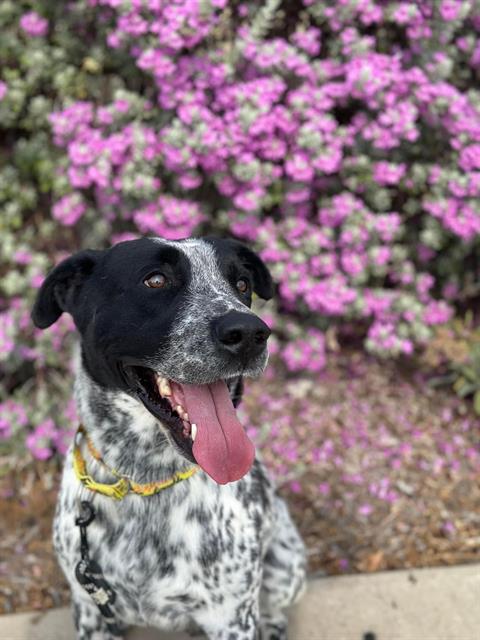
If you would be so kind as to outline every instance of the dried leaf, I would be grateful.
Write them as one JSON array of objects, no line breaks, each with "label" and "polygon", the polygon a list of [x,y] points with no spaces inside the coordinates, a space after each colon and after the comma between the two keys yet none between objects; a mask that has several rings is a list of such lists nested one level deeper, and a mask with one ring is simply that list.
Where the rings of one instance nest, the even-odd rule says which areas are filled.
[{"label": "dried leaf", "polygon": [[366,572],[374,572],[379,570],[381,566],[384,559],[384,551],[380,550],[368,556],[366,560],[365,567]]}]

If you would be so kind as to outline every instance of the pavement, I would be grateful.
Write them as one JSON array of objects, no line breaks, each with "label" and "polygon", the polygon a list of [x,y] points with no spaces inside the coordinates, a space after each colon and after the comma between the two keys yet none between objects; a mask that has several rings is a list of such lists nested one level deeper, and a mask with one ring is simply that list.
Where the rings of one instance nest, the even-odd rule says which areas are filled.
[{"label": "pavement", "polygon": [[[480,564],[461,566],[333,577],[311,580],[306,595],[290,614],[289,640],[480,640]],[[62,608],[43,613],[21,614],[0,616],[0,640],[75,640],[69,608]],[[187,640],[187,636],[137,629],[128,634],[128,640]]]}]

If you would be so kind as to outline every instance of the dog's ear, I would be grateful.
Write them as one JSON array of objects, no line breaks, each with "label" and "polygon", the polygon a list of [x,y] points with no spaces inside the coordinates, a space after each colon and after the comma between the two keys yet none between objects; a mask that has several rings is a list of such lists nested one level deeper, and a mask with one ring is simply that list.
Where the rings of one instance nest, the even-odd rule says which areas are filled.
[{"label": "dog's ear", "polygon": [[64,311],[72,313],[79,293],[83,285],[94,269],[102,252],[98,251],[86,250],[73,255],[60,263],[50,272],[39,290],[31,315],[33,322],[38,328],[45,329],[54,323]]},{"label": "dog's ear", "polygon": [[244,266],[252,273],[253,281],[253,290],[261,299],[268,300],[272,298],[274,291],[274,284],[270,272],[264,263],[258,255],[242,243],[235,240],[225,240],[237,255]]}]

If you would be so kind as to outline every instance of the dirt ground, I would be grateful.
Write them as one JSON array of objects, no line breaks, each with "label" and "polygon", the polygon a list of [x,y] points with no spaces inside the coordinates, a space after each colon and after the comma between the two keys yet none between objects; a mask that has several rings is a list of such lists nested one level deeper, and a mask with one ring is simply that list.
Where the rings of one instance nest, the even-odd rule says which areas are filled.
[{"label": "dirt ground", "polygon": [[[248,422],[274,475],[283,479],[280,488],[306,541],[311,571],[332,574],[467,563],[480,560],[479,422],[467,407],[445,390],[432,390],[418,373],[405,371],[392,364],[382,364],[358,354],[336,355],[319,381],[276,373],[250,385],[241,415]],[[51,551],[51,524],[60,474],[58,462],[34,463],[25,458],[0,479],[0,614],[58,606],[68,602],[68,590]]]},{"label": "dirt ground", "polygon": [[21,466],[0,481],[0,613],[11,613],[16,611],[39,610],[59,606],[68,602],[68,590],[61,571],[56,562],[53,552],[51,538],[51,527],[60,475],[57,465],[52,463],[31,463],[26,466]]}]

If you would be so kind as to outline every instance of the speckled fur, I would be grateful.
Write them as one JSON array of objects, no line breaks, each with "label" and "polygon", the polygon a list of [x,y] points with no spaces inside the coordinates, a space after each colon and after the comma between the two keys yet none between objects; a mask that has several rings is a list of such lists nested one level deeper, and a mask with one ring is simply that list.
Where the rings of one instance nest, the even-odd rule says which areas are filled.
[{"label": "speckled fur", "polygon": [[[303,544],[290,518],[285,504],[277,495],[258,457],[250,472],[239,481],[221,487],[201,471],[188,480],[149,498],[131,495],[119,502],[87,491],[73,474],[70,450],[67,457],[54,523],[54,544],[60,563],[71,586],[75,624],[79,640],[112,640],[96,607],[76,581],[73,570],[80,558],[78,527],[74,525],[80,500],[92,499],[97,517],[88,528],[90,554],[100,565],[106,578],[118,595],[113,608],[120,629],[133,625],[202,632],[212,640],[281,640],[286,638],[286,610],[302,593],[305,577],[305,556]],[[141,403],[126,393],[106,390],[95,383],[85,370],[79,356],[75,392],[79,414],[93,441],[109,465],[140,482],[159,480],[188,467],[188,463],[172,445],[167,433]],[[231,309],[248,310],[234,295],[217,268],[213,250],[202,241],[190,241],[181,245],[192,264],[193,279],[181,318],[173,333],[170,353],[151,365],[165,375],[198,382],[209,382],[215,355],[205,338],[208,322],[213,316]],[[90,473],[100,481],[113,481],[106,471],[85,452]],[[238,385],[232,371],[223,371],[233,396]],[[259,374],[267,360],[263,357],[253,368],[246,374]]]},{"label": "speckled fur", "polygon": [[[214,249],[202,240],[191,239],[181,243],[169,242],[187,254],[191,267],[192,278],[186,295],[182,312],[170,337],[170,348],[158,361],[152,362],[152,366],[167,377],[174,377],[197,384],[207,384],[220,377],[227,379],[238,373],[237,368],[231,371],[226,369],[210,338],[210,323],[213,318],[234,310],[246,313],[254,313],[234,296],[230,285],[221,275],[215,257]],[[267,352],[248,369],[244,371],[243,375],[256,377],[262,372],[267,362]]]}]

